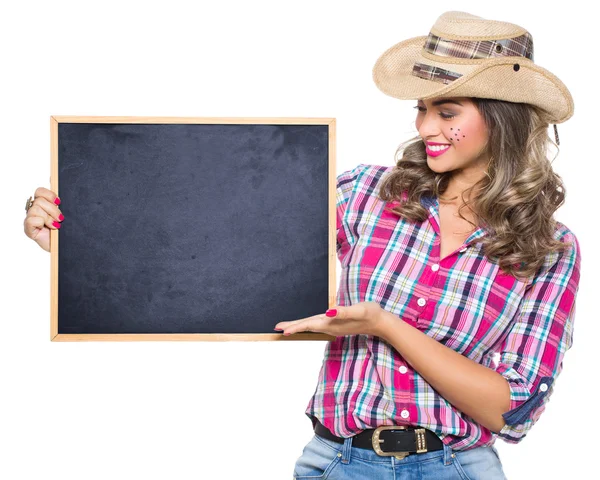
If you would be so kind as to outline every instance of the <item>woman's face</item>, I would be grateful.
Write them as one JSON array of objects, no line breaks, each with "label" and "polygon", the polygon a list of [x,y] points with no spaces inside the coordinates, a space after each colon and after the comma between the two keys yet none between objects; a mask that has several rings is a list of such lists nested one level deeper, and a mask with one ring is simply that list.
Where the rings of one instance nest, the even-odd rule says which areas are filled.
[{"label": "woman's face", "polygon": [[[487,128],[483,119],[474,103],[467,97],[449,97],[418,100],[416,108],[418,111],[416,119],[416,128],[426,145],[428,166],[435,172],[440,173],[454,170],[466,179],[476,180],[486,168],[489,160],[485,151],[488,138]],[[432,142],[449,145],[442,155],[435,151],[430,151],[428,142]]]}]

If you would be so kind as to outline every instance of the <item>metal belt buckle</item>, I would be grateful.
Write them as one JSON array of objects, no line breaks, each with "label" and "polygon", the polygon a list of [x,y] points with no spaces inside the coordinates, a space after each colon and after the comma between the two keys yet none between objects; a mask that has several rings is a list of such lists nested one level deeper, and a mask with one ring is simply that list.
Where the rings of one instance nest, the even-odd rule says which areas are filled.
[{"label": "metal belt buckle", "polygon": [[[412,452],[400,451],[385,452],[380,448],[380,444],[385,442],[380,437],[380,432],[384,430],[405,430],[407,426],[381,426],[376,428],[372,436],[372,443],[374,451],[381,456],[394,456],[400,461]],[[414,429],[416,440],[416,446],[417,448],[416,453],[423,453],[427,452],[427,445],[425,432],[424,428]]]}]

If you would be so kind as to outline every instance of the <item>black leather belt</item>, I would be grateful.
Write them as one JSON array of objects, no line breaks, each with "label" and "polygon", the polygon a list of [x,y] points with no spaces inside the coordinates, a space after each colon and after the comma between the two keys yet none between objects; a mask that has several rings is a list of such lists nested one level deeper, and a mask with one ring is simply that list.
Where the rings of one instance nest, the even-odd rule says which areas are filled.
[{"label": "black leather belt", "polygon": [[[352,442],[352,446],[360,448],[373,450],[380,456],[395,456],[400,460],[410,454],[430,452],[443,449],[443,443],[439,437],[432,431],[424,428],[409,426],[389,426],[385,425],[374,429],[367,429],[354,436]],[[315,417],[315,433],[320,436],[338,443],[343,444],[345,439],[334,435],[323,425]]]}]

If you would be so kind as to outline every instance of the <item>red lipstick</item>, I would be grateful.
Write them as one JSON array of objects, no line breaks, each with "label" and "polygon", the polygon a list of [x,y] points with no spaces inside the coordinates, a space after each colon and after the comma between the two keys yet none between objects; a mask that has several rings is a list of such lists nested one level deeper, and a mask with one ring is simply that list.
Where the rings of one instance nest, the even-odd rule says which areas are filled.
[{"label": "red lipstick", "polygon": [[[426,145],[426,154],[432,157],[436,157],[441,155],[447,151],[450,147],[450,145],[449,144],[445,144],[434,142],[427,142]],[[447,145],[447,148],[438,151],[434,151],[429,148],[429,145]]]}]

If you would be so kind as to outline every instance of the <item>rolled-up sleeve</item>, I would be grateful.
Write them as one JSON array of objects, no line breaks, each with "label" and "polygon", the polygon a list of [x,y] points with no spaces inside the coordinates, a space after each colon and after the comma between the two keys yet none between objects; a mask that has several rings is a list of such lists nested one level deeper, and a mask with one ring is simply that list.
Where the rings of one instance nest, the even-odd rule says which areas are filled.
[{"label": "rolled-up sleeve", "polygon": [[368,165],[360,164],[351,170],[347,170],[337,175],[336,182],[336,248],[338,256],[342,257],[347,249],[348,243],[348,239],[350,234],[347,222],[343,222],[349,200],[356,183],[356,180],[362,169]]},{"label": "rolled-up sleeve", "polygon": [[521,302],[517,316],[499,350],[500,360],[495,370],[507,380],[510,388],[510,409],[502,415],[505,421],[504,427],[498,432],[498,436],[508,443],[519,443],[541,416],[554,389],[554,384],[562,369],[564,354],[571,348],[573,340],[573,325],[576,308],[576,298],[579,286],[581,254],[578,240],[572,232],[568,231],[560,239],[565,243],[570,243],[569,247],[562,252],[555,252],[551,254],[538,275],[529,286]]}]

